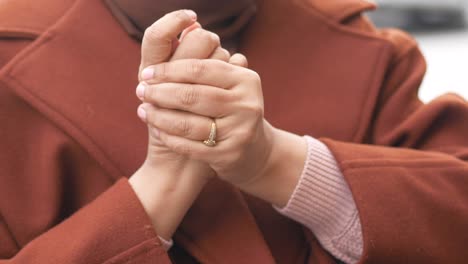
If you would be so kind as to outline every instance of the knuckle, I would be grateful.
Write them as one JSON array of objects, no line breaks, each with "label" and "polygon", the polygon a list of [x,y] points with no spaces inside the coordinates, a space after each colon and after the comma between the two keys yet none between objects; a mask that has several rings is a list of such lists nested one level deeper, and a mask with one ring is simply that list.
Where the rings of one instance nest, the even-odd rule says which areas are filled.
[{"label": "knuckle", "polygon": [[214,45],[212,46],[220,46],[221,44],[220,37],[216,34],[211,32],[207,32],[209,33],[210,42]]},{"label": "knuckle", "polygon": [[233,95],[232,97],[231,93],[221,93],[215,92],[217,93],[213,93],[209,96],[210,101],[220,103],[228,103],[233,101]]},{"label": "knuckle", "polygon": [[228,74],[236,74],[238,70],[237,68],[233,67],[232,66],[232,65],[226,62],[218,61],[214,61],[213,64],[222,71],[227,73]]},{"label": "knuckle", "polygon": [[192,127],[190,123],[187,119],[182,119],[174,123],[174,131],[182,136],[186,137],[192,134]]},{"label": "knuckle", "polygon": [[234,164],[239,162],[242,158],[244,156],[242,152],[240,151],[233,151],[231,154],[230,158],[228,159],[230,159],[233,164],[234,162]]},{"label": "knuckle", "polygon": [[256,120],[261,119],[263,119],[264,115],[264,111],[263,107],[259,105],[256,105],[251,107],[251,111],[253,116]]},{"label": "knuckle", "polygon": [[208,45],[213,49],[221,44],[219,36],[214,33],[208,31],[200,28],[198,28],[190,32],[190,36],[194,42],[195,41],[202,42]]},{"label": "knuckle", "polygon": [[206,36],[206,30],[199,28],[197,28],[193,30],[188,34],[192,37],[197,38],[202,38]]},{"label": "knuckle", "polygon": [[182,142],[174,142],[172,146],[173,151],[182,155],[190,155],[191,153],[191,147],[189,145],[181,143]]},{"label": "knuckle", "polygon": [[155,69],[155,73],[156,72],[158,73],[153,76],[154,80],[152,81],[160,82],[164,82],[169,79],[168,78],[169,66],[165,63],[161,63],[163,64],[159,64]]},{"label": "knuckle", "polygon": [[147,85],[144,94],[144,100],[147,101],[153,102],[157,97],[155,94],[155,90],[153,86]]},{"label": "knuckle", "polygon": [[232,102],[239,102],[243,100],[245,92],[237,90],[232,90],[234,91],[230,91],[228,98],[229,101]]},{"label": "knuckle", "polygon": [[176,96],[181,104],[187,106],[191,106],[197,103],[199,99],[199,94],[197,90],[191,85],[185,85],[176,90],[177,91]]},{"label": "knuckle", "polygon": [[210,69],[218,69],[218,71],[228,74],[236,73],[236,69],[231,66],[233,65],[231,65],[225,61],[219,60],[208,59],[203,61],[205,63],[204,67],[204,71],[208,71],[208,67]]},{"label": "knuckle", "polygon": [[147,122],[147,123],[151,125],[151,126],[155,126],[157,122],[156,115],[154,114],[154,110],[151,108],[147,108],[146,110],[147,118],[146,116]]},{"label": "knuckle", "polygon": [[192,62],[188,64],[188,71],[195,79],[199,79],[200,78],[205,74],[207,65],[201,60],[193,60]]},{"label": "knuckle", "polygon": [[258,73],[254,71],[250,70],[248,70],[246,76],[250,81],[257,84],[261,83],[261,79]]},{"label": "knuckle", "polygon": [[207,35],[205,30],[200,28],[197,28],[188,33],[187,37],[185,38],[190,40],[190,42],[196,43],[201,42],[206,38],[206,34]]},{"label": "knuckle", "polygon": [[230,54],[229,51],[225,50],[227,49],[222,48],[221,51],[221,55],[222,53],[221,57],[223,61],[228,62],[230,58]]},{"label": "knuckle", "polygon": [[230,62],[235,65],[243,68],[247,68],[248,66],[248,64],[244,56],[238,53],[236,53],[230,57]]},{"label": "knuckle", "polygon": [[208,32],[208,41],[212,49],[215,49],[216,47],[220,47],[221,45],[220,37],[216,34],[211,32]]},{"label": "knuckle", "polygon": [[205,39],[209,39],[213,38],[212,34],[215,34],[201,28],[197,28],[192,31],[193,35],[197,37],[198,38]]},{"label": "knuckle", "polygon": [[149,130],[150,136],[154,138],[161,138],[161,139],[164,143],[165,137],[163,136],[161,136],[159,130],[155,129],[157,128],[151,127]]},{"label": "knuckle", "polygon": [[249,115],[250,116],[257,120],[263,118],[264,113],[264,109],[262,105],[259,103],[252,103],[244,105],[244,109]]},{"label": "knuckle", "polygon": [[246,129],[239,131],[236,135],[236,137],[238,141],[240,146],[246,145],[250,143],[252,140],[253,136],[252,131]]}]

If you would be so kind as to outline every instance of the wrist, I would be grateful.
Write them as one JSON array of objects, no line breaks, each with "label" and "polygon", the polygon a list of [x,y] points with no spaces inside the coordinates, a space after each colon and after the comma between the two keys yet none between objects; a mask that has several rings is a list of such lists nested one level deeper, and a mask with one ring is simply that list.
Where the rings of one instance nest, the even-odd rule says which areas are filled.
[{"label": "wrist", "polygon": [[139,174],[143,174],[139,177],[145,178],[145,180],[148,184],[159,185],[158,190],[164,193],[172,192],[174,190],[178,189],[178,187],[188,181],[193,182],[196,186],[203,185],[216,175],[214,171],[207,165],[201,162],[190,160],[187,158],[182,158],[178,157],[171,159],[147,159],[138,170]]},{"label": "wrist", "polygon": [[239,188],[272,204],[281,207],[286,205],[299,181],[301,175],[303,171],[308,149],[306,140],[302,137],[279,129],[273,128],[272,145],[271,152],[267,161],[260,175],[257,175],[254,180]]},{"label": "wrist", "polygon": [[187,211],[210,178],[203,174],[207,172],[206,168],[201,169],[202,164],[193,164],[194,162],[188,166],[181,168],[174,168],[171,166],[165,167],[161,166],[157,168],[150,166],[145,163],[129,180],[130,184],[134,190],[151,220],[158,235],[167,240],[171,238]]}]

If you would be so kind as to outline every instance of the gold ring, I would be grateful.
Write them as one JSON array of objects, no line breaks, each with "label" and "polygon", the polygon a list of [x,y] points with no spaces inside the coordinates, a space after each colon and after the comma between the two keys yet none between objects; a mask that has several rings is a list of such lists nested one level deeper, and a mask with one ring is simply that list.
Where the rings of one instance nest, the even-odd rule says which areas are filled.
[{"label": "gold ring", "polygon": [[202,142],[207,146],[212,147],[214,147],[216,145],[216,141],[215,141],[217,133],[217,126],[215,121],[213,119],[211,126],[210,133],[208,139]]}]

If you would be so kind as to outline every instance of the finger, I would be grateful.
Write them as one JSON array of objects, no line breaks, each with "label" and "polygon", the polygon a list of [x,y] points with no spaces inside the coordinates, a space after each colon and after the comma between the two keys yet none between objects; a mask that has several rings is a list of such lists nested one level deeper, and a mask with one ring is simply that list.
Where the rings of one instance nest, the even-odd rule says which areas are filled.
[{"label": "finger", "polygon": [[229,51],[221,47],[218,47],[213,53],[210,58],[210,59],[219,60],[226,62],[228,62],[229,61],[231,56],[230,55]]},{"label": "finger", "polygon": [[185,83],[193,83],[229,89],[237,85],[241,81],[255,81],[259,79],[258,74],[250,70],[217,60],[203,60],[192,59],[188,60],[179,60],[150,66],[142,71],[141,79],[150,84],[155,84],[164,82]]},{"label": "finger", "polygon": [[209,57],[220,45],[220,40],[219,36],[213,33],[208,31],[201,28],[196,28],[185,35],[183,39],[178,46],[170,60],[172,61],[176,60],[185,59],[205,59]]},{"label": "finger", "polygon": [[223,117],[232,112],[235,100],[235,94],[229,91],[215,87],[194,84],[178,83],[164,83],[152,85],[141,83],[137,88],[137,96],[144,102],[155,105],[161,108],[171,109],[185,111],[211,118],[218,118]]},{"label": "finger", "polygon": [[239,53],[237,53],[230,57],[229,62],[231,64],[245,68],[249,67],[248,66],[248,62],[247,58],[243,55]]},{"label": "finger", "polygon": [[150,65],[167,61],[172,52],[173,42],[182,31],[193,24],[197,18],[195,13],[190,10],[179,10],[167,14],[145,30],[145,32],[142,43],[142,50],[140,70]]},{"label": "finger", "polygon": [[181,41],[183,41],[184,37],[190,32],[198,28],[202,28],[201,24],[197,22],[194,23],[194,24],[184,30],[181,34],[181,35],[179,39]]},{"label": "finger", "polygon": [[209,147],[204,145],[202,141],[198,141],[187,139],[183,137],[176,136],[168,134],[160,130],[159,134],[159,138],[165,146],[174,152],[178,154],[186,156],[191,159],[201,161],[207,163],[216,163],[219,157],[218,152],[223,145],[223,142],[217,143],[216,147]]},{"label": "finger", "polygon": [[171,54],[174,54],[179,45],[181,40],[190,32],[198,28],[202,28],[201,24],[197,22],[195,22],[195,23],[188,27],[189,28],[184,29],[179,38],[180,39],[174,38],[172,42],[172,49]]},{"label": "finger", "polygon": [[[160,108],[150,104],[145,104],[141,107],[144,107],[147,114],[147,123],[155,128],[168,134],[198,141],[202,141],[208,139],[213,121],[213,119],[206,117],[182,111]],[[216,137],[217,141],[222,140],[223,135],[218,133]],[[217,121],[216,125],[219,128],[222,121]],[[223,131],[219,129],[219,131]]]}]

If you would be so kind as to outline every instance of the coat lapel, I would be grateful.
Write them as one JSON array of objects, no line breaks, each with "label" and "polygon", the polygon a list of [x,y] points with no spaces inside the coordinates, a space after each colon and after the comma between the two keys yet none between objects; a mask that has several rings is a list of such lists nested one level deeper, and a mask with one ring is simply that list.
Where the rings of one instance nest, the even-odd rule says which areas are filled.
[{"label": "coat lapel", "polygon": [[255,19],[244,36],[241,50],[249,60],[249,66],[258,72],[262,78],[266,117],[274,126],[302,135],[306,134],[318,137],[328,137],[340,140],[362,142],[367,128],[361,124],[369,124],[384,75],[389,64],[391,44],[373,34],[368,34],[339,23],[367,9],[373,8],[373,4],[362,0],[311,1],[297,0],[286,1],[282,0],[269,0],[263,2]]},{"label": "coat lapel", "polygon": [[[23,98],[76,140],[108,171],[110,176],[116,179],[124,175],[129,175],[137,169],[145,158],[147,139],[147,129],[138,119],[135,112],[139,103],[134,94],[136,85],[140,51],[139,43],[132,40],[114,19],[100,0],[78,0],[65,16],[11,62],[2,71],[2,80],[17,94]],[[224,263],[227,256],[231,263],[243,263],[254,259],[256,263],[275,263],[263,238],[240,192],[232,187],[220,181],[214,181],[207,186],[191,209],[176,235],[175,240],[202,263]]]}]

